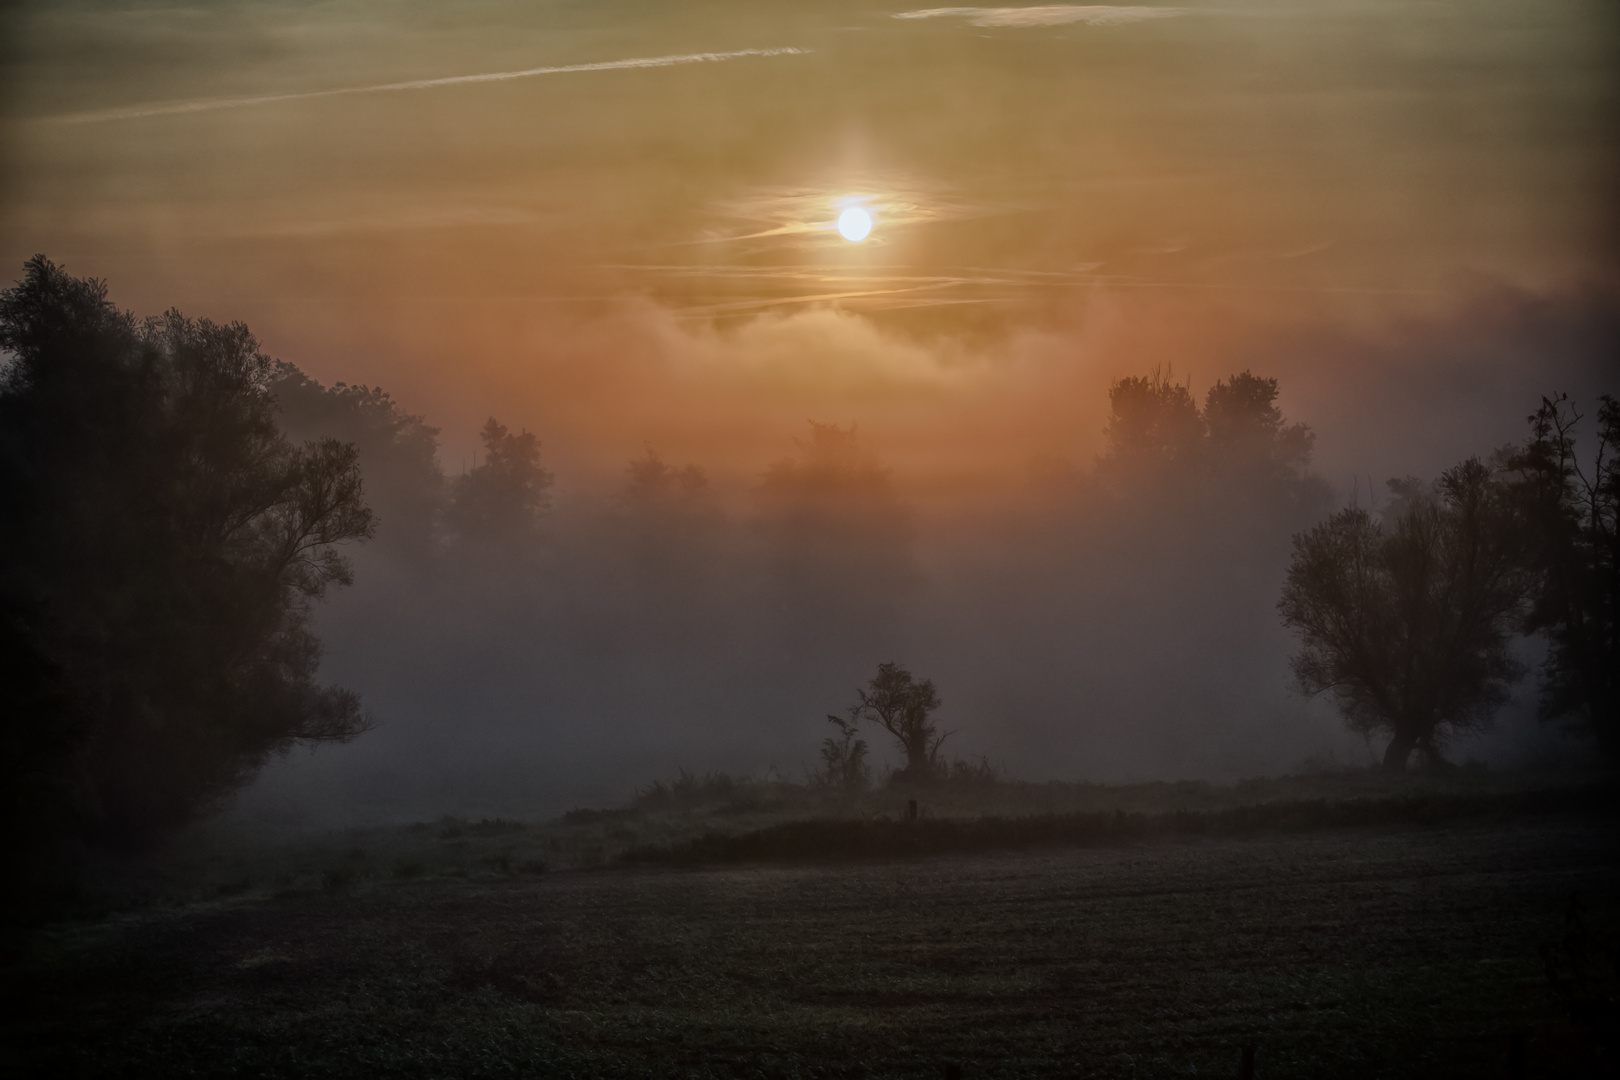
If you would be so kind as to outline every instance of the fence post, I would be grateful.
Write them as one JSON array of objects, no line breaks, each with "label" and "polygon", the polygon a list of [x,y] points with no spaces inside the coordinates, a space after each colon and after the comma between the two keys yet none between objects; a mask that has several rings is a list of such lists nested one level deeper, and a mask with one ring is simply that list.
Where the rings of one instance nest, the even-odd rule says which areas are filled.
[{"label": "fence post", "polygon": [[1241,1052],[1240,1075],[1241,1080],[1253,1080],[1254,1076],[1256,1049],[1255,1043],[1242,1045]]},{"label": "fence post", "polygon": [[1527,1042],[1526,1035],[1522,1032],[1512,1032],[1509,1038],[1509,1075],[1512,1080],[1527,1080],[1528,1074],[1527,1051]]},{"label": "fence post", "polygon": [[918,805],[916,799],[909,799],[907,807],[907,821],[915,821],[918,816]]}]

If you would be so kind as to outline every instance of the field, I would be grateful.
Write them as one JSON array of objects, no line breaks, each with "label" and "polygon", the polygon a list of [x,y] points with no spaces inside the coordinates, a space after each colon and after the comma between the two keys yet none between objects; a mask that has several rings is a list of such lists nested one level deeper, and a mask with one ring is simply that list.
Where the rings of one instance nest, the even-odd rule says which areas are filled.
[{"label": "field", "polygon": [[1614,995],[1613,930],[1620,925],[1620,870],[1612,812],[1548,812],[1216,835],[1152,834],[1086,845],[910,858],[544,869],[533,850],[566,854],[560,834],[633,826],[577,814],[569,827],[453,822],[287,845],[199,839],[133,887],[120,907],[35,929],[7,958],[3,1066],[25,1075],[885,1077],[1030,1077],[1238,1076],[1241,1046],[1256,1046],[1256,1077],[1508,1077],[1516,1034],[1531,1076],[1597,1075],[1599,1040],[1575,998]]}]

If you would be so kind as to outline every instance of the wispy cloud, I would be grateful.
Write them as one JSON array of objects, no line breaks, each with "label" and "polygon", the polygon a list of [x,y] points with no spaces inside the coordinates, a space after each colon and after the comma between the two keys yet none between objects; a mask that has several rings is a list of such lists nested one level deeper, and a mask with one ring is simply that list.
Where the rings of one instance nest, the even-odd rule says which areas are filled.
[{"label": "wispy cloud", "polygon": [[790,47],[681,54],[476,74],[315,91],[223,99],[210,99],[146,104],[72,114],[50,118],[55,123],[91,123],[183,114],[349,95],[428,89],[451,86],[496,82],[547,75],[648,68],[658,68],[692,64],[721,62],[741,58],[807,54],[812,50]]},{"label": "wispy cloud", "polygon": [[962,7],[923,9],[894,14],[895,19],[918,19],[948,17],[966,18],[973,26],[1017,28],[1060,25],[1079,22],[1094,26],[1111,26],[1179,16],[1186,13],[1188,9],[1172,7],[1092,5],[1056,5],[1044,6],[996,8]]},{"label": "wispy cloud", "polygon": [[[878,265],[859,270],[846,270],[748,265],[618,264],[610,269],[683,283],[675,308],[684,318],[721,318],[754,316],[772,309],[829,305],[867,311],[974,304],[1018,304],[1038,301],[1043,293],[1095,282],[1101,263],[1087,263],[1066,272],[977,267],[939,267],[933,272],[910,265]],[[739,286],[753,295],[737,295]]]},{"label": "wispy cloud", "polygon": [[1254,293],[1291,295],[1423,296],[1431,294],[1409,289],[1323,284],[1278,285],[1261,282],[1216,282],[1167,279],[1105,271],[1102,262],[1086,262],[1061,270],[965,266],[924,267],[882,264],[854,270],[762,266],[750,264],[615,264],[603,267],[645,279],[679,319],[747,319],[776,310],[827,307],[870,313],[929,307],[1042,304],[1083,289],[1107,292],[1164,291]]},{"label": "wispy cloud", "polygon": [[778,238],[837,247],[844,246],[836,225],[840,211],[856,204],[870,211],[877,226],[867,246],[883,246],[885,236],[891,229],[964,217],[985,212],[986,208],[973,206],[949,194],[941,185],[921,183],[914,178],[891,176],[850,178],[847,186],[833,187],[810,186],[757,188],[714,205],[716,214],[729,220],[729,226],[717,228],[687,243],[716,244]]}]

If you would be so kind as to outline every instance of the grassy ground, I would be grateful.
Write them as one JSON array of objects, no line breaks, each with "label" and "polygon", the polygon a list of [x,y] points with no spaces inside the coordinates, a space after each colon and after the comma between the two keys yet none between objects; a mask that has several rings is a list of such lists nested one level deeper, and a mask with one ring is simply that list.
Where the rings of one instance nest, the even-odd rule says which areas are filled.
[{"label": "grassy ground", "polygon": [[[6,967],[2,1065],[23,1075],[482,1076],[944,1076],[952,1063],[966,1076],[1236,1076],[1241,1045],[1258,1044],[1258,1077],[1507,1076],[1511,1033],[1524,1032],[1531,1076],[1577,1075],[1595,1052],[1568,1009],[1573,966],[1585,963],[1587,987],[1613,994],[1613,931],[1620,922],[1620,869],[1611,814],[1551,812],[1235,835],[1168,834],[1081,847],[818,865],[540,870],[531,861],[568,852],[568,836],[624,828],[633,847],[657,832],[682,843],[681,813],[723,818],[692,803],[541,826],[453,823],[268,845],[199,838],[130,879],[120,911],[36,929]],[[1589,940],[1569,935],[1570,896],[1579,896]]]},{"label": "grassy ground", "polygon": [[156,905],[192,903],[225,897],[266,898],[306,890],[384,880],[479,880],[613,865],[626,858],[684,857],[691,848],[717,862],[735,857],[714,842],[731,838],[755,847],[774,830],[877,830],[906,818],[909,801],[917,801],[922,830],[999,821],[1033,827],[1044,819],[1070,823],[1068,841],[1115,842],[1145,833],[1185,832],[1204,824],[1220,828],[1219,816],[1253,816],[1252,828],[1286,824],[1290,816],[1361,807],[1375,818],[1406,819],[1439,819],[1512,813],[1521,799],[1578,799],[1608,783],[1599,775],[1456,773],[1435,776],[1349,772],[1261,779],[1226,786],[1194,782],[1111,785],[1066,783],[966,782],[913,789],[885,786],[852,795],[798,784],[689,776],[651,786],[621,808],[575,810],[551,821],[465,820],[449,818],[397,826],[289,834],[269,832],[226,818],[198,826],[157,856],[133,860],[91,860],[82,870],[88,886],[74,913],[94,916]]}]

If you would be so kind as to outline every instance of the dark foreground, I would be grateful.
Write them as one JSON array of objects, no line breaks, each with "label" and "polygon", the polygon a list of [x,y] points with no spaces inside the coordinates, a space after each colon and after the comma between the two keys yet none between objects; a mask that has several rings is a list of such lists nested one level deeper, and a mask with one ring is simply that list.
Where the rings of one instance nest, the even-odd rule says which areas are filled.
[{"label": "dark foreground", "polygon": [[1299,835],[1164,839],[1123,846],[820,867],[585,871],[500,879],[397,880],[144,912],[46,934],[7,973],[3,1039],[6,1070],[41,1076],[943,1076],[954,1063],[965,1077],[1238,1076],[1241,1045],[1256,1043],[1258,1077],[1509,1077],[1511,1036],[1522,1032],[1529,1076],[1595,1075],[1595,1041],[1572,1022],[1540,950],[1549,946],[1555,973],[1581,962],[1613,991],[1613,959],[1565,938],[1574,893],[1593,941],[1611,943],[1620,918],[1620,871],[1612,819],[1553,815],[1506,822],[1336,830]]}]

